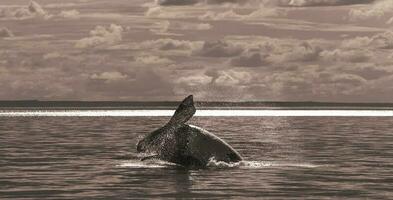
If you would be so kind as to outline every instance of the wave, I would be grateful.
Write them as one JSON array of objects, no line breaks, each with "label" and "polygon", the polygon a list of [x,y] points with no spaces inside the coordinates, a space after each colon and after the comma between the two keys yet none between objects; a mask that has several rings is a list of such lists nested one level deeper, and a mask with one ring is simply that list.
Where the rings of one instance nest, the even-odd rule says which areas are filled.
[{"label": "wave", "polygon": [[221,161],[217,161],[214,159],[210,159],[210,160],[207,165],[208,168],[216,168],[221,169],[230,168],[251,169],[267,168],[276,167],[289,167],[314,168],[319,166],[307,163],[288,163],[282,162],[262,161],[242,161],[234,163],[229,163]]},{"label": "wave", "polygon": [[[298,168],[315,168],[319,166],[307,163],[293,163],[283,162],[261,161],[242,161],[234,163],[228,163],[221,161],[217,161],[211,158],[207,165],[207,169],[256,169],[267,168],[286,167],[293,168],[291,167]],[[135,160],[130,160],[124,161],[117,165],[118,167],[127,168],[176,168],[183,167],[174,163],[164,161],[156,159],[150,159],[145,161]]]},{"label": "wave", "polygon": [[132,160],[124,161],[117,165],[117,167],[126,168],[171,168],[180,167],[177,164],[160,160],[152,159],[151,159],[144,161],[136,160]]}]

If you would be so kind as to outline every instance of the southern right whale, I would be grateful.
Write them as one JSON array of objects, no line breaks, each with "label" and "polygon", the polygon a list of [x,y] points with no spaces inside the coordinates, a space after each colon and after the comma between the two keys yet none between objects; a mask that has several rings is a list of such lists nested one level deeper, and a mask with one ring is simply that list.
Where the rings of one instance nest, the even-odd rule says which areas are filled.
[{"label": "southern right whale", "polygon": [[190,95],[181,103],[168,123],[162,127],[148,134],[141,140],[137,143],[137,151],[153,155],[143,158],[142,160],[153,158],[155,158],[174,163],[187,167],[205,167],[212,158],[216,161],[221,161],[229,163],[234,162],[238,162],[242,160],[240,154],[224,141],[215,135],[199,127],[191,125],[185,124],[196,112],[192,95]]}]

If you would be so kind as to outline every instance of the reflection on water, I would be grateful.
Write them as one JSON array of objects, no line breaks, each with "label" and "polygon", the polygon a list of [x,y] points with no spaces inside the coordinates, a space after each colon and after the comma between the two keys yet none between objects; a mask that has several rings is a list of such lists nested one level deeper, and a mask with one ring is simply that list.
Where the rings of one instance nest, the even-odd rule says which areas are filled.
[{"label": "reflection on water", "polygon": [[207,170],[187,170],[175,165],[158,161],[140,162],[135,148],[138,138],[160,126],[167,121],[169,117],[0,117],[0,199],[129,199],[152,198],[180,198],[238,199],[260,197],[266,199],[387,199],[393,195],[391,188],[393,180],[393,118],[385,117],[348,117],[344,118],[330,117],[195,117],[191,123],[203,127],[224,139],[242,154],[246,161],[230,165],[212,162]]}]

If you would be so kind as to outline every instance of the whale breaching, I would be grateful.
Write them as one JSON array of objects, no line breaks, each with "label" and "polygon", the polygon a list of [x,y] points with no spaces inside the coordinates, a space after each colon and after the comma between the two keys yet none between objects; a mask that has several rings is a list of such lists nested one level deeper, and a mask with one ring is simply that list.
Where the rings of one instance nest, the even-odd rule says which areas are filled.
[{"label": "whale breaching", "polygon": [[240,154],[224,141],[215,135],[199,127],[186,124],[186,122],[192,118],[196,111],[193,100],[193,96],[191,94],[181,103],[168,123],[162,127],[148,134],[141,140],[137,143],[137,151],[140,153],[147,153],[151,155],[142,159],[143,160],[154,158],[178,164],[187,167],[205,167],[211,159],[229,163],[242,161]]}]

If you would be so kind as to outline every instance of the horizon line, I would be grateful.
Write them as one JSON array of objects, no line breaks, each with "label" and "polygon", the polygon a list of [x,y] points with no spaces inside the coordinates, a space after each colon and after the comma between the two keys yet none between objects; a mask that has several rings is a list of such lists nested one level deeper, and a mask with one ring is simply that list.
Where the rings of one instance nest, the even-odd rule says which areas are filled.
[{"label": "horizon line", "polygon": [[[19,103],[26,102],[32,102],[53,103],[177,103],[183,100],[149,100],[145,101],[139,100],[48,100],[26,99],[22,100],[0,100],[0,103],[10,103],[14,102]],[[201,101],[194,101],[196,104],[201,103],[308,103],[331,104],[392,104],[393,106],[393,102],[371,102],[367,101],[363,102],[343,101],[318,101],[308,100],[296,101],[274,100],[251,100],[231,101],[203,100]]]},{"label": "horizon line", "polygon": [[[197,110],[195,114],[196,117],[393,117],[393,110]],[[168,117],[173,116],[175,110],[89,110],[67,111],[38,111],[10,111],[4,112],[0,111],[0,117]]]}]

